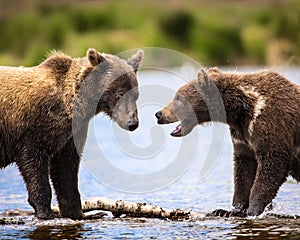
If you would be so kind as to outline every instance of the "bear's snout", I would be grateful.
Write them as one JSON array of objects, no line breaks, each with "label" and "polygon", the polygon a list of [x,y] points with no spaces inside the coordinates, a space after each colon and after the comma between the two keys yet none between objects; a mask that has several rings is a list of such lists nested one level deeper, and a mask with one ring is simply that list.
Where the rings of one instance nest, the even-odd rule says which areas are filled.
[{"label": "bear's snout", "polygon": [[162,119],[162,113],[163,112],[159,111],[158,112],[157,111],[155,115],[158,120],[158,122],[159,124]]},{"label": "bear's snout", "polygon": [[160,124],[167,124],[179,121],[173,112],[167,107],[165,108],[164,108],[160,111],[156,112],[155,117],[156,115],[157,121],[157,123]]},{"label": "bear's snout", "polygon": [[135,120],[129,120],[127,123],[128,129],[129,131],[133,131],[138,128],[139,122]]}]

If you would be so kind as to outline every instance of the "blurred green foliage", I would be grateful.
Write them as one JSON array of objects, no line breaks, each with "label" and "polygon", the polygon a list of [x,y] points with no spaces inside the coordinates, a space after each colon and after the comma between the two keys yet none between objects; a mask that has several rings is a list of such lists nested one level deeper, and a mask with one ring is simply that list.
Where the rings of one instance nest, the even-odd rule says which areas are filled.
[{"label": "blurred green foliage", "polygon": [[279,64],[284,65],[299,64],[300,48],[300,0],[257,0],[249,1],[195,0],[141,1],[126,0],[120,1],[71,1],[67,0],[59,1],[18,0],[8,1],[4,0],[0,5],[0,65],[22,65],[27,66],[37,64],[43,60],[48,52],[53,49],[61,50],[72,56],[83,56],[87,48],[94,47],[103,52],[116,53],[134,48],[151,47],[163,47],[173,49],[185,53],[206,65],[221,65],[232,64],[236,65],[265,64]]}]

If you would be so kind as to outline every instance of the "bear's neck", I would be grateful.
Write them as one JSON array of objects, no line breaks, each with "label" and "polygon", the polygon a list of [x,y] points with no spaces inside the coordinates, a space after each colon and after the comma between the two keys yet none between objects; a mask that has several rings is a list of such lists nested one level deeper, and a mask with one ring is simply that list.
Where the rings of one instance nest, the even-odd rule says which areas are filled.
[{"label": "bear's neck", "polygon": [[226,81],[223,80],[219,81],[215,81],[217,87],[222,98],[226,114],[226,123],[232,128],[239,129],[247,127],[254,115],[254,110],[255,106],[259,100],[259,94],[255,90],[254,86],[243,86],[230,81],[230,80]]},{"label": "bear's neck", "polygon": [[98,104],[104,94],[104,91],[108,89],[112,81],[110,75],[111,75],[109,70],[111,66],[103,64],[100,69],[99,65],[96,69],[89,66],[83,70],[81,70],[79,75],[78,75],[76,84],[75,89],[75,93],[74,112],[73,110],[74,116],[78,119],[76,121],[87,122],[97,114],[99,113],[99,109]]}]

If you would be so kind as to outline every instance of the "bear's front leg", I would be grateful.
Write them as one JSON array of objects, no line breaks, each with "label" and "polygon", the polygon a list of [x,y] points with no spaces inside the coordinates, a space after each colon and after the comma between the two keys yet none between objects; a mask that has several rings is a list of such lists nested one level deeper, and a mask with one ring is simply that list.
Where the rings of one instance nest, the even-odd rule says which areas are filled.
[{"label": "bear's front leg", "polygon": [[253,185],[256,173],[257,165],[254,153],[250,146],[244,142],[239,140],[233,139],[234,147],[234,193],[232,205],[233,205],[234,209],[229,211],[222,209],[216,209],[210,214],[214,216],[227,217],[246,217],[246,211],[249,205],[249,199],[250,191]]},{"label": "bear's front leg", "polygon": [[250,192],[254,182],[257,168],[257,162],[255,158],[255,155],[252,149],[246,143],[238,141],[234,143],[234,193],[232,205],[236,211],[244,211],[248,208],[249,204],[249,200]]},{"label": "bear's front leg", "polygon": [[281,185],[285,182],[288,175],[289,166],[288,163],[291,157],[288,151],[281,151],[272,150],[269,148],[264,148],[262,151],[257,153],[258,164],[256,177],[253,186],[251,190],[249,202],[249,207],[246,213],[251,216],[256,216],[261,214],[264,210],[267,205],[271,203]]},{"label": "bear's front leg", "polygon": [[57,200],[59,205],[60,213],[61,217],[65,217],[73,219],[82,219],[84,216],[82,210],[81,202],[80,198],[80,194],[78,190],[78,174],[80,159],[80,157],[75,146],[73,138],[68,141],[68,142],[63,149],[52,158],[50,164],[50,172],[53,185],[57,196]]},{"label": "bear's front leg", "polygon": [[51,219],[55,217],[51,210],[51,190],[49,182],[48,172],[48,168],[49,162],[47,156],[43,156],[37,149],[28,146],[28,140],[26,144],[20,144],[21,148],[19,150],[17,146],[16,163],[23,178],[28,192],[28,201],[35,211],[35,217],[42,219]]}]

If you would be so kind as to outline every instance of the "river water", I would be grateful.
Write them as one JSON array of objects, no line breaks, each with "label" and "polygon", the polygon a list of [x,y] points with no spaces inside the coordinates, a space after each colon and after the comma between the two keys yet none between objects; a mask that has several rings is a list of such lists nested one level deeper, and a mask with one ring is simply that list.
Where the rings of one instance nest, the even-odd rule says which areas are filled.
[{"label": "river water", "polygon": [[[176,125],[157,126],[154,113],[171,100],[177,88],[192,76],[185,74],[181,75],[174,71],[146,70],[139,73],[140,89],[139,108],[140,126],[135,132],[129,133],[122,130],[103,115],[97,116],[91,123],[88,137],[79,174],[79,186],[82,200],[95,196],[102,196],[130,201],[151,203],[169,209],[193,210],[198,212],[207,213],[217,208],[230,209],[233,192],[233,170],[232,155],[233,151],[227,125],[219,124],[208,124],[196,127],[190,135],[184,138],[172,138],[169,134]],[[58,219],[46,221],[38,221],[30,216],[25,218],[26,225],[0,225],[0,239],[7,239],[163,239],[184,239],[188,238],[209,239],[282,239],[300,239],[300,219],[271,217],[264,213],[260,216],[253,218],[207,218],[195,220],[176,221],[140,218],[114,218],[110,215],[100,220],[86,221],[74,221],[67,219]],[[15,165],[11,165],[0,172],[0,212],[9,209],[17,209],[32,210],[27,201],[27,194],[22,180]],[[287,182],[283,185],[273,203],[272,213],[291,216],[300,215],[300,186],[290,177]],[[282,68],[275,69],[291,80],[300,84],[300,68]],[[258,69],[239,68],[238,71],[254,71]],[[190,72],[189,66],[185,66],[180,72]],[[53,199],[53,205],[57,200]],[[196,76],[194,72],[190,75]]]}]

